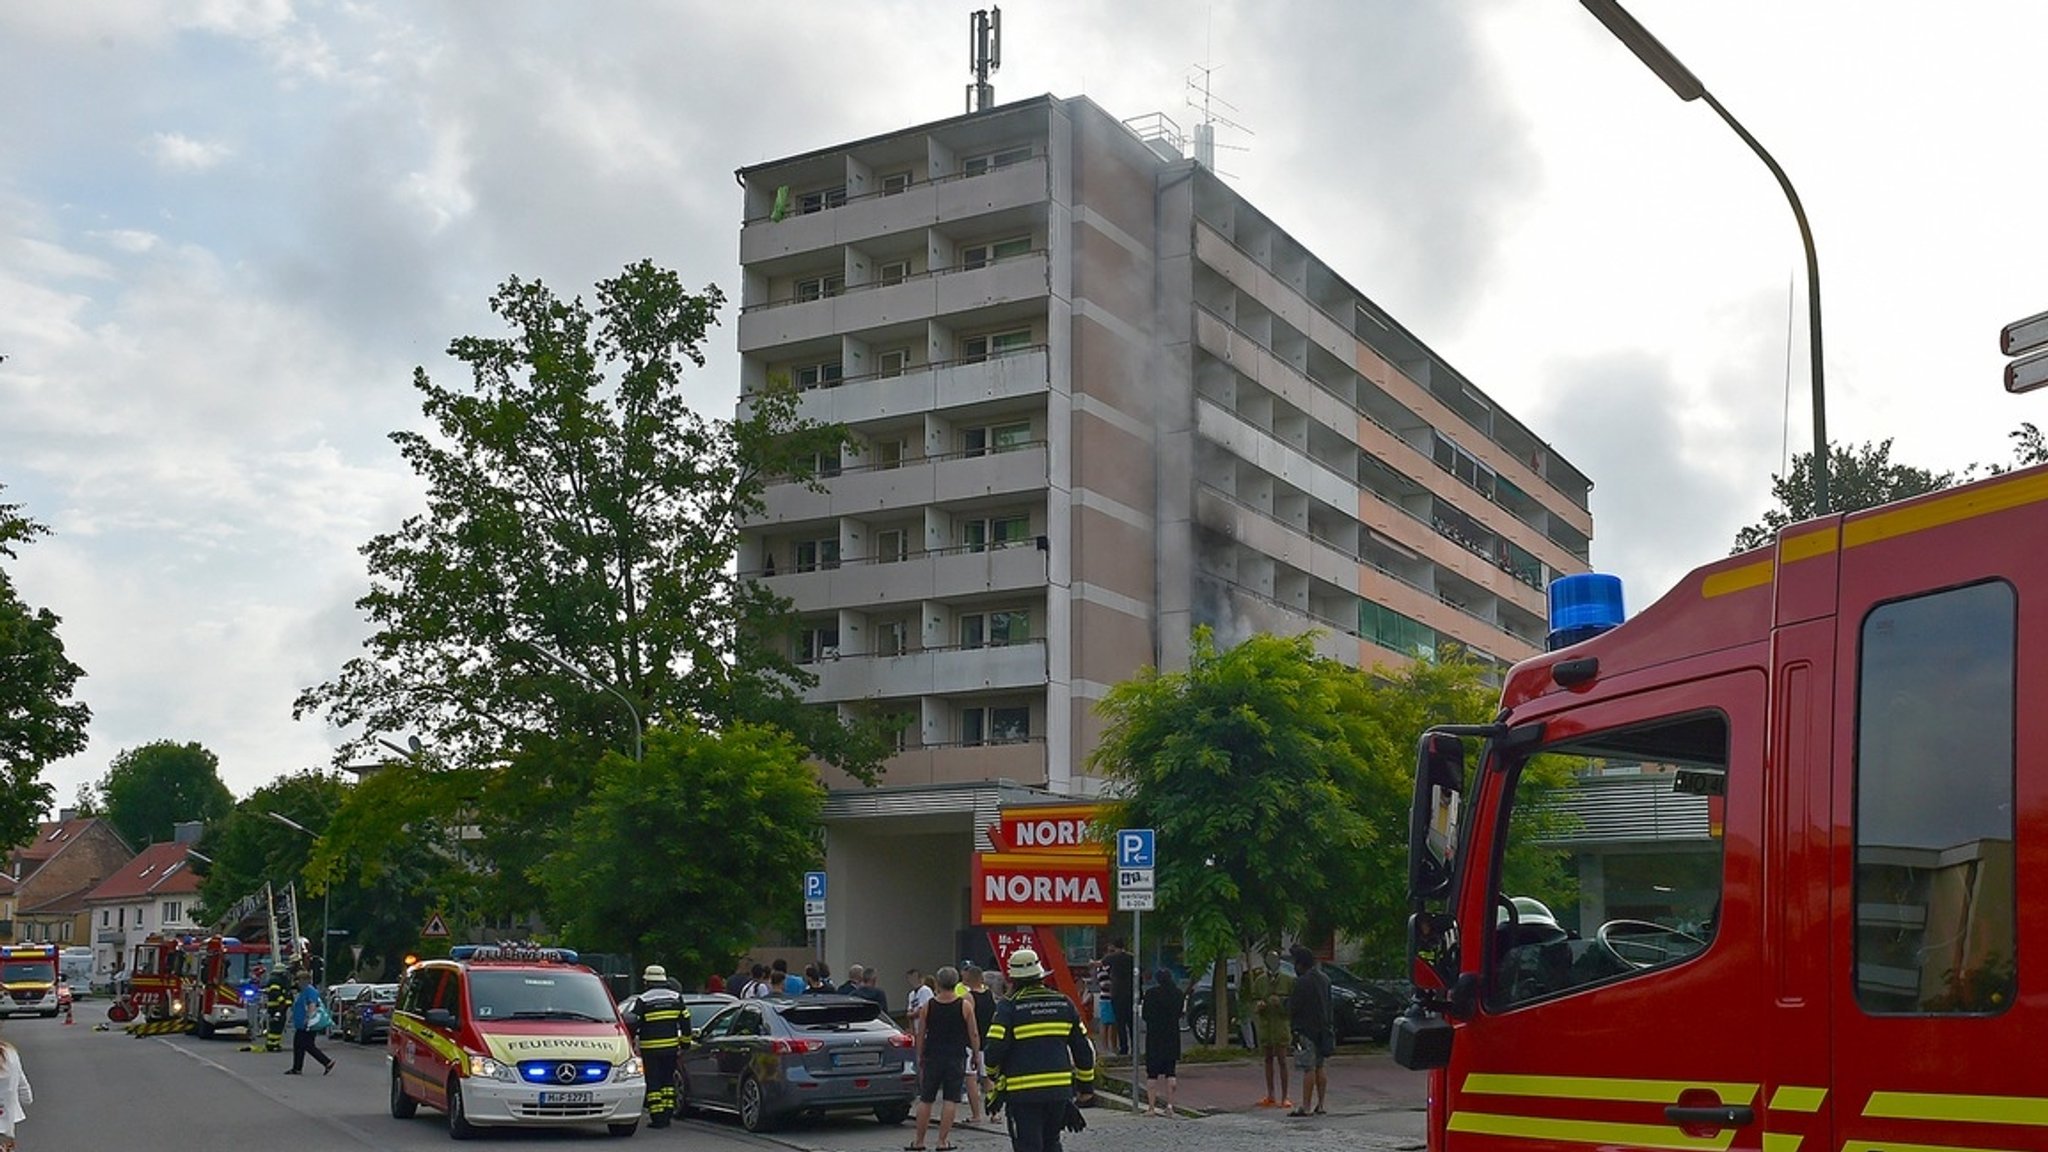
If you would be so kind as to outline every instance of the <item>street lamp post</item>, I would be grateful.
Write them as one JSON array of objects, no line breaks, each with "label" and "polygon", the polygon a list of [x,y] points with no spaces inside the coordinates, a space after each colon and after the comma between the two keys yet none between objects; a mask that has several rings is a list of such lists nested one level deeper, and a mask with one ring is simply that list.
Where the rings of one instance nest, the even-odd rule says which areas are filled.
[{"label": "street lamp post", "polygon": [[[329,942],[331,923],[329,918],[331,907],[331,883],[323,886],[321,971],[320,979],[323,984],[329,980]],[[267,816],[276,822],[311,837],[316,843],[322,839],[321,835],[276,811],[267,811]]]},{"label": "street lamp post", "polygon": [[1823,515],[1830,513],[1829,482],[1830,460],[1826,435],[1820,286],[1816,248],[1802,203],[1785,172],[1760,143],[1708,92],[1692,73],[1616,0],[1580,0],[1584,7],[1685,102],[1701,99],[1754,151],[1776,178],[1791,205],[1802,238],[1809,288],[1810,371],[1813,417],[1813,488],[1815,513]]},{"label": "street lamp post", "polygon": [[545,646],[536,644],[532,647],[549,661],[588,684],[609,693],[624,704],[633,722],[634,739],[633,750],[634,759],[639,762],[643,757],[643,726],[638,710],[629,698],[615,686],[598,678]]}]

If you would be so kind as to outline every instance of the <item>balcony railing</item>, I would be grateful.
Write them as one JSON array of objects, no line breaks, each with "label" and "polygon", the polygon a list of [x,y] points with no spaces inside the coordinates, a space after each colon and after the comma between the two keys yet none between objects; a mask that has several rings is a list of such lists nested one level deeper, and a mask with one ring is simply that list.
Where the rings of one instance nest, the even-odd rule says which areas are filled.
[{"label": "balcony railing", "polygon": [[1036,248],[972,265],[957,265],[923,271],[885,280],[877,280],[855,285],[846,285],[837,292],[812,296],[785,296],[743,305],[740,313],[745,314],[801,303],[809,303],[838,298],[863,292],[941,277],[957,273],[982,270],[1036,256],[1043,257],[1049,254],[1049,249]]},{"label": "balcony railing", "polygon": [[[920,180],[911,180],[899,189],[878,190],[846,196],[839,202],[811,212],[793,210],[785,212],[782,219],[792,219],[834,211],[847,205],[899,195],[916,188],[940,185],[979,177],[1006,170],[1027,161],[1017,162],[972,173],[962,172],[948,173]],[[743,218],[743,226],[763,222],[777,222],[771,207],[771,212]],[[1029,159],[1035,160],[1041,158],[1035,155]]]}]

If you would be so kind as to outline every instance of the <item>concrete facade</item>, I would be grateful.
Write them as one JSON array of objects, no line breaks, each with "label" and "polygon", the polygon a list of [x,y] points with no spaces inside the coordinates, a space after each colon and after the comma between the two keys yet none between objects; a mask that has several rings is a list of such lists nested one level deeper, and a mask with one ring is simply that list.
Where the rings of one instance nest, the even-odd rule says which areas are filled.
[{"label": "concrete facade", "polygon": [[847,425],[856,444],[827,467],[823,491],[779,484],[743,532],[739,568],[792,601],[805,626],[794,655],[818,678],[810,702],[905,717],[901,746],[876,790],[828,773],[829,964],[874,963],[886,976],[961,958],[970,859],[1000,803],[1097,794],[1086,760],[1100,732],[1095,703],[1142,667],[1185,668],[1192,628],[1210,626],[1223,646],[1255,633],[1317,633],[1320,652],[1362,666],[1395,665],[1453,642],[1503,666],[1541,649],[1548,580],[1587,568],[1591,481],[1236,192],[1158,137],[1144,138],[1088,100],[1044,97],[742,169],[741,401],[779,379],[799,388],[801,414]]}]

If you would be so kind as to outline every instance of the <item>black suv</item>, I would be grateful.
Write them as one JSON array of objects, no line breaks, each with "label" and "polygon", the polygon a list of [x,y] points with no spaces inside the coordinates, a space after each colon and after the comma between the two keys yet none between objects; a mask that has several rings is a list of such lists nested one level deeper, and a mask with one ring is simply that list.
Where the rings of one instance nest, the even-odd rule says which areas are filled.
[{"label": "black suv", "polygon": [[[1385,982],[1368,982],[1336,964],[1321,964],[1331,981],[1336,1030],[1339,1040],[1364,1040],[1383,1044],[1388,1038],[1394,1019],[1407,1009],[1408,997]],[[1186,1011],[1187,1025],[1197,1043],[1210,1044],[1215,1041],[1215,1016],[1210,974],[1204,973],[1189,990]],[[1249,1046],[1249,1030],[1245,1023],[1248,1013],[1238,994],[1239,963],[1230,961],[1232,1023],[1237,1028],[1240,1043]],[[1291,976],[1295,971],[1290,961],[1282,959],[1279,970]]]}]

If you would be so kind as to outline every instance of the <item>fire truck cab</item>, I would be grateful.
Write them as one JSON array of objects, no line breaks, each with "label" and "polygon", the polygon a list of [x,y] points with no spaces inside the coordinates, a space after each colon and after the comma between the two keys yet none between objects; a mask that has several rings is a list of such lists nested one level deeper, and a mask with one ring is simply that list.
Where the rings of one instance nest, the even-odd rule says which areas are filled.
[{"label": "fire truck cab", "polygon": [[1431,1069],[1427,1136],[1433,1152],[1561,1152],[1566,1149],[1720,1149],[1743,1152],[2038,1149],[2048,1144],[2048,1094],[2034,1045],[2048,1030],[2048,997],[2023,995],[2044,978],[2018,966],[2048,934],[2048,903],[2017,898],[2048,881],[2048,710],[2021,705],[2048,690],[2048,469],[2029,469],[1891,505],[1787,527],[1773,546],[1700,567],[1638,617],[1620,623],[1618,587],[1577,576],[1552,587],[1553,650],[1514,667],[1492,723],[1433,727],[1421,740],[1411,831],[1409,940],[1418,1002],[1397,1024],[1391,1046],[1404,1066]]},{"label": "fire truck cab", "polygon": [[260,979],[255,972],[268,960],[269,946],[263,943],[248,943],[234,937],[213,936],[183,945],[179,983],[184,1015],[192,1021],[194,1034],[203,1039],[222,1029],[249,1029],[260,994]]}]

